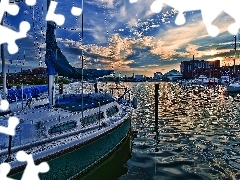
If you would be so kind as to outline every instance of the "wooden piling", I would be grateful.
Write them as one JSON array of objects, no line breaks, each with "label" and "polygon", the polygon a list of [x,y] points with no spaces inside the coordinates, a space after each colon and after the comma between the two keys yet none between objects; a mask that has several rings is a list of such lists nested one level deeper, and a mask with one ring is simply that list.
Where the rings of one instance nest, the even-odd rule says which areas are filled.
[{"label": "wooden piling", "polygon": [[158,101],[159,93],[158,95],[159,88],[159,84],[155,84],[155,129],[158,129]]},{"label": "wooden piling", "polygon": [[11,152],[12,142],[12,137],[13,136],[9,135],[9,139],[8,150],[8,159],[10,159]]}]

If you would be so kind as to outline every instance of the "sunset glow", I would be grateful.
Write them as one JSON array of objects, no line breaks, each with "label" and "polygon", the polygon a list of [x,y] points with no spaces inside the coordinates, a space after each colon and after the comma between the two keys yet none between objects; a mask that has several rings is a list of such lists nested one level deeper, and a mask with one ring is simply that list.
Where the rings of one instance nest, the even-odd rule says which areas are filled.
[{"label": "sunset glow", "polygon": [[[149,75],[157,71],[166,72],[174,68],[180,70],[180,61],[191,60],[194,54],[196,59],[211,60],[218,59],[222,61],[222,65],[233,61],[229,57],[234,56],[233,47],[233,36],[228,31],[228,27],[233,21],[229,15],[223,13],[212,23],[220,28],[220,34],[214,38],[207,33],[200,11],[185,12],[186,22],[184,25],[178,26],[174,23],[178,12],[174,9],[165,5],[160,13],[154,13],[150,10],[150,6],[153,1],[140,0],[132,4],[127,0],[120,1],[114,0],[97,0],[93,2],[92,0],[84,0],[84,36],[82,42],[82,31],[81,33],[82,21],[81,16],[75,18],[70,12],[73,2],[65,1],[59,2],[56,12],[63,14],[66,18],[66,22],[62,27],[58,27],[56,31],[57,42],[63,53],[74,67],[81,67],[81,57],[82,48],[84,51],[85,68],[113,69],[123,75],[129,75],[139,73]],[[16,43],[21,47],[18,54],[7,56],[7,63],[9,59],[18,60],[24,60],[23,52],[26,52],[24,68],[38,67],[38,62],[44,60],[45,52],[45,39],[46,24],[45,20],[46,10],[46,4],[44,0],[38,0],[34,10],[23,3],[20,3],[20,13],[16,17],[10,16],[5,17],[5,24],[13,28],[18,28],[20,20],[25,19],[31,23],[32,27],[27,37]],[[10,71],[21,68],[18,63],[9,64]],[[81,2],[74,2],[77,7],[81,7]],[[235,62],[239,63],[238,58]]]}]

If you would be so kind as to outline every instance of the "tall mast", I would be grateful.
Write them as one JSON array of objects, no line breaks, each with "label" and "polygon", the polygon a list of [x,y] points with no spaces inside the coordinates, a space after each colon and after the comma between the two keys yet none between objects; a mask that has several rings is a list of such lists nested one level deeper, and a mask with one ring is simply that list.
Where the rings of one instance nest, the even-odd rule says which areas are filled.
[{"label": "tall mast", "polygon": [[84,53],[83,48],[83,0],[82,1],[82,58],[81,56],[82,64],[82,74],[81,78],[82,84],[82,105],[81,103],[82,111],[82,121],[83,119],[83,75],[84,61],[83,57]]},{"label": "tall mast", "polygon": [[[5,60],[4,49],[4,45],[2,42],[1,47],[1,52],[2,66],[2,78],[3,88],[4,96],[1,98],[6,99],[7,92],[6,79],[6,67]],[[3,24],[3,19],[2,17],[1,24],[2,26]]]},{"label": "tall mast", "polygon": [[[52,46],[53,40],[54,37],[51,37],[51,35],[54,35],[55,23],[51,21],[48,21],[47,24],[46,41],[46,50],[45,61],[47,65],[48,77],[48,88],[49,102],[49,106],[50,108],[54,106],[55,104],[55,77],[56,73],[55,68],[47,61],[52,58],[57,58],[55,54],[55,57],[53,54],[57,52],[57,51],[54,50],[54,47],[56,46]],[[47,0],[47,11],[48,11],[50,4],[51,0]],[[51,45],[51,46],[49,45],[50,43]]]},{"label": "tall mast", "polygon": [[194,54],[193,56],[192,65],[193,63],[192,68],[192,79],[194,79],[194,71],[195,67],[194,60]]},{"label": "tall mast", "polygon": [[235,66],[236,56],[236,40],[237,38],[235,34],[234,39],[234,64],[233,69],[234,67],[233,71],[234,69],[234,77],[236,77],[236,70]]}]

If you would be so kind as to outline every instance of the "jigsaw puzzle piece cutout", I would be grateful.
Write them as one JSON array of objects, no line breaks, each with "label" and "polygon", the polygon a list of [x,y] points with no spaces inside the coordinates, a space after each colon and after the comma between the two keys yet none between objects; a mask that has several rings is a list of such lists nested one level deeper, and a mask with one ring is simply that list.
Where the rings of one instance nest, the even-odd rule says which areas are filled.
[{"label": "jigsaw puzzle piece cutout", "polygon": [[[201,10],[202,18],[207,30],[210,36],[214,37],[218,35],[219,33],[219,28],[216,26],[212,24],[212,23],[222,11],[226,12],[226,8],[224,7],[230,7],[228,3],[227,5],[225,0],[210,0],[212,1],[204,0],[174,0],[156,0],[152,3],[151,8],[151,10],[156,13],[158,13],[162,10],[163,4],[165,4],[172,7],[173,8],[177,9],[179,13],[178,14],[176,18],[175,23],[178,25],[183,25],[186,21],[185,17],[184,16],[184,12],[191,11]],[[238,21],[236,24],[232,24],[232,26],[230,26],[229,31],[234,32],[236,32],[236,30],[238,26]],[[238,13],[240,11],[232,11],[232,8],[228,9],[231,14],[236,17],[240,17],[232,14],[234,13]],[[234,0],[240,5],[240,1]],[[240,6],[236,6],[234,7],[238,7]]]},{"label": "jigsaw puzzle piece cutout", "polygon": [[59,14],[55,14],[55,12],[58,2],[51,1],[50,4],[46,17],[46,21],[52,21],[54,22],[59,26],[63,25],[65,21],[65,17],[63,15]]},{"label": "jigsaw puzzle piece cutout", "polygon": [[[220,31],[218,27],[212,24],[214,20],[218,17],[221,12],[224,12],[231,16],[235,21],[235,22],[231,24],[228,28],[229,33],[235,35],[238,33],[240,26],[240,13],[239,9],[240,5],[240,1],[238,0],[231,0],[231,4],[226,0],[156,0],[150,5],[151,10],[155,13],[159,13],[162,9],[163,5],[165,4],[179,11],[175,21],[175,24],[179,25],[183,25],[186,21],[186,19],[183,12],[201,10],[202,18],[204,25],[205,23],[206,29],[207,31],[210,36],[215,37],[219,34]],[[130,3],[134,3],[138,1],[139,0],[129,0]]]},{"label": "jigsaw puzzle piece cutout", "polygon": [[239,31],[240,23],[238,22],[236,22],[234,23],[230,25],[229,25],[228,29],[229,33],[231,33],[233,35],[237,35],[238,31]]},{"label": "jigsaw puzzle piece cutout", "polygon": [[6,100],[1,100],[0,103],[0,110],[5,111],[9,109],[9,102]]},{"label": "jigsaw puzzle piece cutout", "polygon": [[5,12],[6,12],[14,16],[18,14],[19,12],[19,6],[15,4],[11,4],[10,5],[9,0],[4,0],[0,1],[0,19],[1,21]]},{"label": "jigsaw puzzle piece cutout", "polygon": [[8,121],[8,127],[6,127],[0,126],[0,133],[5,133],[3,134],[14,136],[15,134],[15,129],[16,127],[19,123],[19,119],[16,117],[13,116],[9,118]]},{"label": "jigsaw puzzle piece cutout", "polygon": [[238,33],[240,26],[240,13],[239,9],[240,5],[240,1],[238,0],[232,0],[231,3],[232,5],[230,6],[228,1],[221,2],[223,3],[222,8],[223,6],[223,11],[225,12],[232,17],[235,21],[235,22],[228,27],[229,34],[230,33],[234,35],[236,35]]},{"label": "jigsaw puzzle piece cutout", "polygon": [[173,8],[178,10],[179,13],[178,14],[175,21],[175,24],[179,25],[183,25],[186,21],[184,14],[184,12],[198,10],[200,10],[201,6],[202,3],[200,1],[194,0],[195,1],[191,0],[155,0],[151,5],[151,7],[150,7],[153,12],[158,13],[162,10],[163,5],[165,4]]},{"label": "jigsaw puzzle piece cutout", "polygon": [[7,177],[7,175],[10,171],[11,167],[8,163],[4,163],[0,164],[0,180],[14,180],[14,179]]},{"label": "jigsaw puzzle piece cutout", "polygon": [[162,0],[156,0],[151,4],[150,8],[154,13],[158,13],[162,10],[163,2]]},{"label": "jigsaw puzzle piece cutout", "polygon": [[[20,24],[19,29],[21,30],[18,32],[14,31],[6,27],[2,26],[0,26],[0,44],[4,43],[8,43],[8,50],[10,54],[14,54],[18,52],[18,46],[17,46],[15,41],[18,39],[24,38],[27,37],[27,33],[30,29],[30,24],[28,22],[24,21],[23,20]],[[7,34],[8,36],[5,35]]]},{"label": "jigsaw puzzle piece cutout", "polygon": [[82,9],[77,7],[74,7],[74,5],[71,9],[71,14],[75,16],[80,16],[82,13]]},{"label": "jigsaw puzzle piece cutout", "polygon": [[130,3],[134,3],[138,2],[138,0],[129,0]]},{"label": "jigsaw puzzle piece cutout", "polygon": [[150,7],[151,11],[155,13],[159,13],[162,9],[163,3],[161,0],[155,0],[151,5]]},{"label": "jigsaw puzzle piece cutout", "polygon": [[175,23],[177,25],[181,25],[185,24],[186,20],[184,14],[179,12],[179,13],[176,18]]},{"label": "jigsaw puzzle piece cutout", "polygon": [[19,151],[18,153],[17,151],[16,157],[18,161],[25,162],[26,160],[27,164],[26,167],[22,176],[22,179],[20,180],[30,180],[28,179],[35,180],[40,180],[38,174],[39,173],[45,173],[49,171],[49,166],[46,162],[42,162],[42,163],[36,166],[34,162],[33,158],[31,154],[27,154],[27,153],[23,151]]},{"label": "jigsaw puzzle piece cutout", "polygon": [[36,4],[36,0],[26,0],[26,4],[29,6],[34,6]]},{"label": "jigsaw puzzle piece cutout", "polygon": [[218,27],[212,24],[212,23],[222,11],[221,8],[217,7],[216,8],[212,8],[212,7],[214,4],[214,2],[209,2],[209,5],[211,6],[207,6],[203,8],[202,8],[201,12],[202,14],[202,18],[205,25],[207,31],[210,36],[215,37],[219,34],[220,31]]}]

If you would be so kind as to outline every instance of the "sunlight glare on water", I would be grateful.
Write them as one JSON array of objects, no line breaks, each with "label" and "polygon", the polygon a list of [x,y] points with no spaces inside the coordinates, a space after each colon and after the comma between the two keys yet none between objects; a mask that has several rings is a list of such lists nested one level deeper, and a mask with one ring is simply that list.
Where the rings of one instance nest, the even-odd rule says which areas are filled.
[{"label": "sunlight glare on water", "polygon": [[239,139],[240,133],[239,126],[240,122],[239,115],[239,104],[240,98],[237,96],[226,96],[224,93],[225,89],[221,87],[216,95],[211,88],[181,87],[175,83],[160,82],[159,96],[158,129],[159,136],[156,139],[154,112],[154,83],[132,83],[133,90],[133,94],[138,100],[138,108],[134,111],[132,123],[133,130],[138,132],[133,140],[132,157],[127,161],[128,173],[118,179],[175,179],[179,178],[186,179],[240,179],[240,143]]}]

